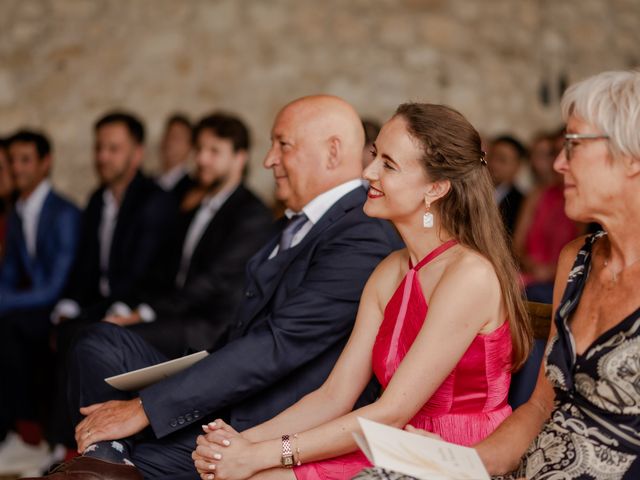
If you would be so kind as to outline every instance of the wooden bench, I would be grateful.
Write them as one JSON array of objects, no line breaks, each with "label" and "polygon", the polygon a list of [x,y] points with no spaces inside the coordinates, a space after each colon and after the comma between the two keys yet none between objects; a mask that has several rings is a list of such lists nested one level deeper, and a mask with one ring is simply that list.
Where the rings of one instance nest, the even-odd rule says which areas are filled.
[{"label": "wooden bench", "polygon": [[529,315],[534,337],[536,339],[547,340],[549,333],[552,318],[552,304],[533,302],[526,302],[526,309]]},{"label": "wooden bench", "polygon": [[520,370],[513,374],[509,395],[509,403],[515,409],[529,398],[534,389],[547,340],[552,319],[552,306],[549,304],[534,302],[525,302],[525,306],[528,313],[533,332],[534,342],[530,356]]}]

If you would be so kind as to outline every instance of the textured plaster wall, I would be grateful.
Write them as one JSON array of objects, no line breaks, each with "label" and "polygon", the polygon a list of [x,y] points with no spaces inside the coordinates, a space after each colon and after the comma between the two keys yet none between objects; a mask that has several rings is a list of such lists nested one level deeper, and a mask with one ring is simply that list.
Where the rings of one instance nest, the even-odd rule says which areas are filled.
[{"label": "textured plaster wall", "polygon": [[146,163],[150,171],[156,167],[158,139],[165,116],[178,109],[196,117],[219,107],[242,114],[253,130],[255,144],[250,184],[268,200],[272,189],[271,176],[259,166],[268,145],[270,123],[280,106],[299,95],[321,92],[337,94],[351,102],[364,115],[387,119],[397,104],[408,99],[448,103],[463,112],[485,136],[510,130],[527,140],[535,131],[559,125],[557,102],[561,85],[605,69],[624,69],[640,65],[640,1],[636,0],[100,0],[0,0],[0,136],[24,125],[42,128],[53,137],[56,156],[54,182],[81,203],[96,184],[91,165],[92,123],[104,110],[122,106],[139,113],[147,123],[149,138]]}]

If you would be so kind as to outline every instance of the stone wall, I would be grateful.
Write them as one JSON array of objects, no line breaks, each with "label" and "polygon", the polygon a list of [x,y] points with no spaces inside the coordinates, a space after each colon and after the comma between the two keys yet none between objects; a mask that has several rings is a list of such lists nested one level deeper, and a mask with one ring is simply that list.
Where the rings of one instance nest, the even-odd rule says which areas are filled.
[{"label": "stone wall", "polygon": [[104,110],[122,106],[137,112],[145,119],[149,133],[147,167],[155,168],[157,144],[164,118],[176,109],[195,117],[219,107],[243,115],[253,130],[255,143],[250,184],[269,200],[272,187],[271,176],[259,166],[268,145],[270,122],[281,105],[298,96],[319,92],[335,93],[353,103],[361,114],[386,119],[400,102],[410,99],[448,103],[463,112],[486,136],[510,130],[527,139],[536,131],[559,126],[557,100],[563,84],[603,70],[636,67],[640,62],[640,1],[634,0],[127,0],[0,0],[0,136],[26,124],[45,129],[53,138],[56,156],[54,182],[81,203],[96,184],[91,165],[92,123]]}]

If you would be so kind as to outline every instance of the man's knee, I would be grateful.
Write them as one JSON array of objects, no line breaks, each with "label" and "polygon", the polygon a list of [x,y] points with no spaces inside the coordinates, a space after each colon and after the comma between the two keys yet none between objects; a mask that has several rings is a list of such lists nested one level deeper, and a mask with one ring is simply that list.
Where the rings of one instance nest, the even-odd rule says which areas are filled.
[{"label": "man's knee", "polygon": [[141,337],[128,329],[109,323],[101,322],[89,326],[82,330],[76,337],[70,350],[69,361],[71,370],[79,367],[90,372],[92,367],[102,374],[114,375],[160,363],[168,359],[151,346]]},{"label": "man's knee", "polygon": [[97,356],[107,352],[113,354],[118,345],[123,344],[117,340],[122,336],[124,328],[105,322],[98,323],[89,325],[76,334],[72,344],[70,353],[72,359],[78,359],[83,360]]}]

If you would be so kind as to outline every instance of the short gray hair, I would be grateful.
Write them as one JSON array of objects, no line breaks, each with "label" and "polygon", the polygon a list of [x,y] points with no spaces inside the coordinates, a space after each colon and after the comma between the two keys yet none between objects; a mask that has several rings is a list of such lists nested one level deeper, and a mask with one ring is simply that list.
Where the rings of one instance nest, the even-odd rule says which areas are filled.
[{"label": "short gray hair", "polygon": [[609,141],[612,154],[616,157],[621,154],[640,159],[640,71],[609,71],[595,75],[570,86],[564,94],[561,103],[562,116],[565,121],[573,114],[600,130],[600,132],[609,136]]}]

